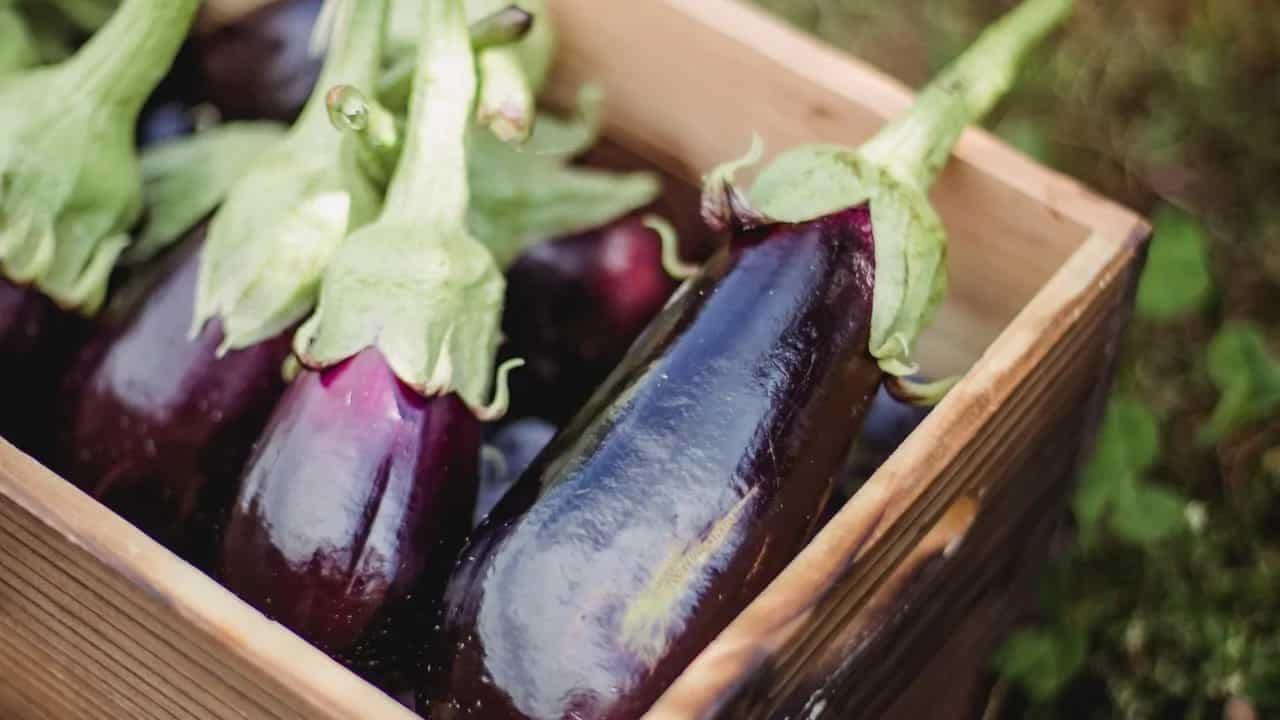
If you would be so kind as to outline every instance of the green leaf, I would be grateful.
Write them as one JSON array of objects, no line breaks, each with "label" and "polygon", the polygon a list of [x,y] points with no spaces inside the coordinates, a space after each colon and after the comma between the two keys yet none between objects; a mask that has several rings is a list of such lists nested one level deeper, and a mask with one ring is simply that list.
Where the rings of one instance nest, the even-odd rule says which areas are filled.
[{"label": "green leaf", "polygon": [[279,124],[267,122],[227,123],[187,138],[163,143],[144,152],[141,159],[144,199],[147,209],[147,220],[143,230],[122,259],[128,263],[144,262],[176,241],[217,208],[229,190],[268,149],[284,137],[284,129]]},{"label": "green leaf", "polygon": [[1152,412],[1139,401],[1121,396],[1111,398],[1100,429],[1093,456],[1085,467],[1073,501],[1073,507],[1082,535],[1082,542],[1094,539],[1101,520],[1120,497],[1134,495],[1142,473],[1152,465],[1158,456],[1160,443],[1158,422]]},{"label": "green leaf", "polygon": [[1035,700],[1047,700],[1064,688],[1083,667],[1088,648],[1087,637],[1083,631],[1068,627],[1024,629],[1014,633],[995,655],[995,665],[1000,674],[1022,686]]},{"label": "green leaf", "polygon": [[1212,290],[1207,243],[1204,230],[1196,218],[1173,207],[1164,207],[1154,217],[1155,232],[1144,272],[1139,285],[1136,304],[1139,316],[1155,320],[1170,319],[1201,308],[1209,297]]},{"label": "green leaf", "polygon": [[1133,491],[1117,494],[1115,507],[1109,517],[1109,525],[1120,537],[1139,545],[1148,546],[1187,528],[1185,514],[1187,499],[1171,489],[1149,483],[1133,486]]},{"label": "green leaf", "polygon": [[1267,339],[1255,325],[1243,323],[1233,323],[1223,327],[1210,343],[1208,350],[1207,369],[1211,380],[1220,393],[1219,401],[1206,425],[1201,429],[1200,438],[1202,442],[1212,442],[1241,426],[1268,416],[1280,406],[1280,362],[1268,347]]}]

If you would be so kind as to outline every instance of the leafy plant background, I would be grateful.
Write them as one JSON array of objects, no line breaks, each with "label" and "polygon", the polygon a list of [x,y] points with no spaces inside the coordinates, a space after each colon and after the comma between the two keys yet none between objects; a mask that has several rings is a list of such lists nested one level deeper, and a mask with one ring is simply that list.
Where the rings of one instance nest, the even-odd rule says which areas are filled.
[{"label": "leafy plant background", "polygon": [[[1094,456],[1084,471],[1072,506],[1074,533],[1069,547],[1047,568],[1040,584],[1038,609],[992,660],[998,678],[989,717],[1068,718],[1244,718],[1280,716],[1280,328],[1280,8],[1271,0],[1077,0],[1077,12],[1068,27],[1030,62],[1016,91],[988,126],[1020,149],[1150,216],[1157,227],[1119,374]],[[985,23],[1013,5],[1008,0],[755,0],[759,4],[833,44],[857,54],[916,86],[966,46]]]}]

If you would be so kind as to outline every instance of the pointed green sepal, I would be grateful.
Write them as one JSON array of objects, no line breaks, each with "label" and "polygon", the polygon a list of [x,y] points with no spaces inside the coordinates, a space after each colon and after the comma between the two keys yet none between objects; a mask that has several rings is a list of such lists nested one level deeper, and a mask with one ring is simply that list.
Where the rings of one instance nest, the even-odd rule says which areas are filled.
[{"label": "pointed green sepal", "polygon": [[197,332],[214,316],[221,318],[225,339],[221,352],[243,348],[279,334],[304,318],[314,307],[325,267],[349,230],[370,222],[380,209],[381,195],[378,184],[359,169],[355,140],[341,136],[330,124],[327,90],[342,83],[372,85],[378,63],[388,0],[342,0],[326,9],[334,14],[329,22],[335,35],[318,84],[301,117],[284,139],[274,144],[234,186],[212,220],[201,260],[192,332]]},{"label": "pointed green sepal", "polygon": [[141,162],[146,219],[143,228],[122,259],[126,264],[145,262],[178,240],[217,208],[232,187],[273,146],[285,137],[285,127],[273,122],[233,122],[202,131],[192,136],[156,145],[142,153]]},{"label": "pointed green sepal", "polygon": [[163,76],[194,17],[197,0],[126,0],[102,29],[74,55],[60,64],[0,78],[0,271],[14,281],[31,283],[63,307],[91,315],[100,308],[114,264],[128,243],[128,233],[140,215],[143,185],[134,143],[134,127],[143,102]]}]

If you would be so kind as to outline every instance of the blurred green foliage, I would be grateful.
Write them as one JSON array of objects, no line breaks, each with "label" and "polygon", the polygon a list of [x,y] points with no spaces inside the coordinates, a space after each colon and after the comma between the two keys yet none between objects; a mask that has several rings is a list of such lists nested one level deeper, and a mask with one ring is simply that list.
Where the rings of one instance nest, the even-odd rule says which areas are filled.
[{"label": "blurred green foliage", "polygon": [[[1038,610],[994,658],[1004,682],[1015,690],[1003,705],[1005,718],[1220,718],[1228,702],[1253,708],[1260,717],[1280,716],[1280,544],[1280,9],[1272,0],[1080,0],[1071,24],[1030,61],[1018,88],[988,126],[1020,150],[1149,215],[1156,228],[1112,401],[1072,505],[1074,543],[1049,566],[1039,588]],[[1012,0],[923,0],[905,4],[878,0],[755,0],[758,4],[916,86],[965,47],[985,23],[1013,5]]]}]

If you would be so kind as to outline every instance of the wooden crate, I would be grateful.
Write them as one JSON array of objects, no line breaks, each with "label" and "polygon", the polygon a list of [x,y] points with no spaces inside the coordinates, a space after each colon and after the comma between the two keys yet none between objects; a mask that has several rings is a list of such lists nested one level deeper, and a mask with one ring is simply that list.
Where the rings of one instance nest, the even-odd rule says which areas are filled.
[{"label": "wooden crate", "polygon": [[[926,371],[935,375],[969,370],[962,382],[803,552],[697,659],[652,709],[651,718],[880,717],[962,717],[976,705],[983,659],[1019,604],[1020,586],[1041,560],[1078,462],[1096,425],[1119,335],[1126,322],[1150,230],[1140,217],[1037,165],[980,131],[969,131],[933,195],[950,233],[952,286],[949,299],[922,345]],[[400,720],[413,714],[233,596],[52,473],[0,442],[0,718],[299,718]],[[596,0],[550,0],[562,32],[561,57],[550,97],[566,104],[581,81],[599,82],[607,90],[609,139],[692,182],[715,163],[739,155],[757,130],[774,150],[813,140],[857,144],[908,105],[911,94],[892,80],[731,0],[650,0],[602,5]]]}]

